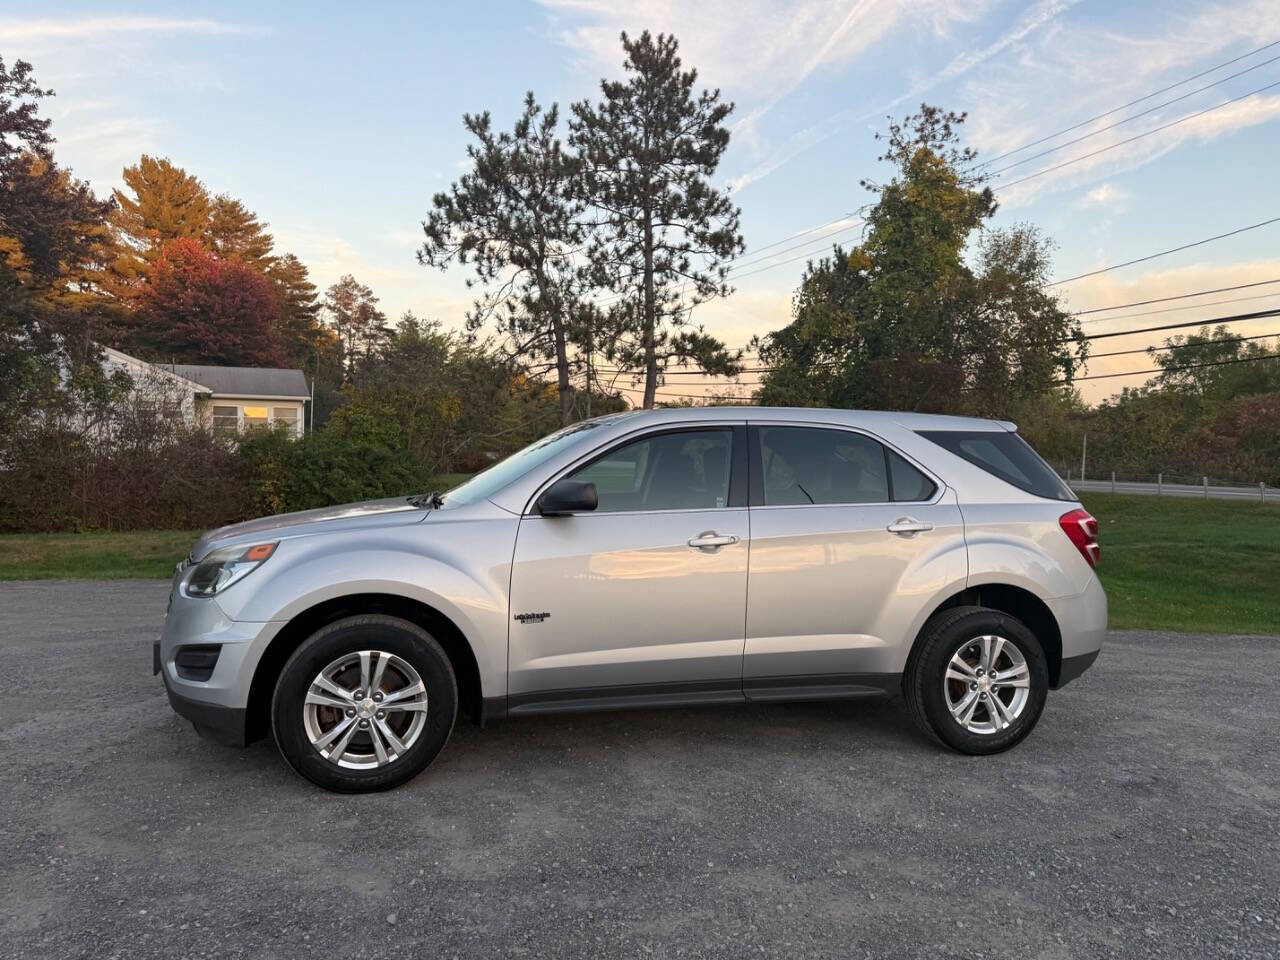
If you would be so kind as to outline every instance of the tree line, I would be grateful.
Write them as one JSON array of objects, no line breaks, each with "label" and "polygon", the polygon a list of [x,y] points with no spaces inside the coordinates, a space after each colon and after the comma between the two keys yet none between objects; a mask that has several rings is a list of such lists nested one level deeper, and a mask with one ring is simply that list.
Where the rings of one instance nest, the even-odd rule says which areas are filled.
[{"label": "tree line", "polygon": [[[683,65],[674,36],[622,34],[623,74],[565,112],[528,92],[510,129],[497,130],[488,111],[462,117],[470,139],[464,173],[424,211],[418,261],[427,269],[463,269],[476,296],[459,332],[408,313],[392,323],[372,289],[348,275],[320,293],[300,258],[280,248],[258,213],[164,157],[143,156],[122,172],[123,186],[104,198],[55,162],[50,122],[39,113],[45,97],[28,63],[0,64],[0,373],[0,526],[173,525],[398,492],[443,471],[475,469],[564,423],[629,406],[614,386],[619,377],[643,385],[643,406],[656,406],[670,366],[729,376],[743,370],[743,356],[690,320],[694,305],[732,292],[730,267],[745,250],[737,205],[713,179],[729,142],[730,104]],[[793,298],[790,321],[754,342],[762,372],[756,403],[921,410],[1014,419],[1055,463],[1070,463],[1086,431],[1095,456],[1132,472],[1212,456],[1197,469],[1225,476],[1277,469],[1280,363],[1189,364],[1270,356],[1273,349],[1218,329],[1171,340],[1152,354],[1164,372],[1146,385],[1088,409],[1074,386],[1088,359],[1088,339],[1065,303],[1048,288],[1053,244],[1029,223],[994,229],[997,202],[961,133],[966,116],[926,104],[879,135],[886,181],[863,179],[862,238],[809,262]],[[315,385],[317,434],[291,445],[276,437],[254,437],[232,448],[162,418],[134,385],[98,365],[97,345],[111,345],[149,361],[301,367]],[[123,520],[117,496],[130,495],[140,472],[169,487]],[[222,505],[199,514],[190,497],[214,468],[224,477]]]}]

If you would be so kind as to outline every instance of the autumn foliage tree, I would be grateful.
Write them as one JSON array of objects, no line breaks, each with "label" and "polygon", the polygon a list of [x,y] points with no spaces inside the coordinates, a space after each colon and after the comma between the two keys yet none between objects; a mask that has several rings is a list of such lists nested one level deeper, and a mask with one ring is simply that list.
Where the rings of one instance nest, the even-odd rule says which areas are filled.
[{"label": "autumn foliage tree", "polygon": [[87,185],[54,163],[48,119],[38,116],[39,101],[53,94],[36,83],[31,65],[19,59],[10,69],[0,57],[0,465],[9,458],[5,443],[30,422],[33,409],[51,410],[65,406],[72,398],[61,377],[69,372],[74,383],[85,386],[96,378],[79,376],[97,369],[86,334],[105,306],[86,279],[111,205],[98,200]]},{"label": "autumn foliage tree", "polygon": [[369,356],[389,334],[386,315],[377,307],[378,299],[370,288],[348,273],[328,288],[322,306],[323,314],[336,338],[342,370],[348,373],[360,358]]},{"label": "autumn foliage tree", "polygon": [[136,308],[135,339],[151,357],[167,361],[269,367],[283,366],[288,362],[284,342],[275,328],[278,302],[267,279],[242,261],[217,257],[191,238],[170,240],[150,268]]}]

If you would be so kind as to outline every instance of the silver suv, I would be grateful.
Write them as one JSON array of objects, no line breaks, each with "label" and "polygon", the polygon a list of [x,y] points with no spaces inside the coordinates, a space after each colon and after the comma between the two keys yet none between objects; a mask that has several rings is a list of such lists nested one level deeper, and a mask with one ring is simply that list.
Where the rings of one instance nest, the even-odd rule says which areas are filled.
[{"label": "silver suv", "polygon": [[1097,523],[1009,423],[929,415],[808,409],[698,408],[625,413],[576,424],[542,439],[450,491],[259,519],[206,533],[174,575],[168,614],[153,657],[174,709],[215,740],[241,745],[270,733],[295,771],[329,790],[364,791],[394,787],[419,773],[441,752],[460,709],[480,723],[510,715],[629,707],[850,698],[899,694],[921,729],[952,749],[980,755],[1008,749],[1032,731],[1052,690],[1081,674],[1097,656],[1106,628],[1106,599],[1095,572]]}]

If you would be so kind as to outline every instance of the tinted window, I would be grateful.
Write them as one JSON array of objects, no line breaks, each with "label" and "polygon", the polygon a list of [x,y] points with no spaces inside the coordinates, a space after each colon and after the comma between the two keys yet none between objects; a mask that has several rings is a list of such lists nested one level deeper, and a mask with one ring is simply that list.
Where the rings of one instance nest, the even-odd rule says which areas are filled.
[{"label": "tinted window", "polygon": [[997,431],[919,431],[920,435],[1016,487],[1037,496],[1058,500],[1075,501],[1076,496],[1053,471],[1018,434],[1001,430]]},{"label": "tinted window", "polygon": [[769,505],[879,503],[889,502],[888,481],[885,452],[881,444],[863,435],[847,431],[794,427],[761,427],[760,435],[763,472],[764,504]]},{"label": "tinted window", "polygon": [[662,434],[631,442],[615,449],[572,474],[572,479],[595,483],[599,500],[595,513],[650,510],[705,509],[726,507],[729,495],[732,432],[728,430],[704,430]]},{"label": "tinted window", "polygon": [[892,498],[895,502],[931,501],[936,491],[936,485],[917,469],[894,451],[886,449],[890,467]]}]

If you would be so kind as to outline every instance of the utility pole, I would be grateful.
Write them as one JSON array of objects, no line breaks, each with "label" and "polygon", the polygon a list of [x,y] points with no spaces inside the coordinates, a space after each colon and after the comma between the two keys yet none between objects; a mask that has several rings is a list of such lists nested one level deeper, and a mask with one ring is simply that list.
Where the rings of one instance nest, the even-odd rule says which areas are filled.
[{"label": "utility pole", "polygon": [[1087,442],[1087,432],[1082,435],[1082,451],[1081,464],[1080,479],[1083,483],[1086,477]]}]

